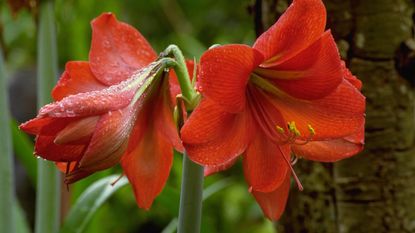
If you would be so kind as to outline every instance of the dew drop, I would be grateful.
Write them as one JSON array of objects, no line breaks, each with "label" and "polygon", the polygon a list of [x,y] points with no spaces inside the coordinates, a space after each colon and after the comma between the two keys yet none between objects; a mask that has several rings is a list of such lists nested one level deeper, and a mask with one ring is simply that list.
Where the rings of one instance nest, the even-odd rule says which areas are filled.
[{"label": "dew drop", "polygon": [[72,110],[67,110],[66,113],[69,117],[71,117],[75,116],[75,112]]},{"label": "dew drop", "polygon": [[104,40],[103,42],[104,48],[108,48],[106,49],[111,48],[111,45],[109,41],[108,40]]}]

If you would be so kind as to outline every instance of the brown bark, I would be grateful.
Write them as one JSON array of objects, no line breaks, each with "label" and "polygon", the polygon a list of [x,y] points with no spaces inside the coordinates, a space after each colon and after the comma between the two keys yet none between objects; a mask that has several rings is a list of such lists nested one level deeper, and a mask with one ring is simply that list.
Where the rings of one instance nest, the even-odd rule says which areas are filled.
[{"label": "brown bark", "polygon": [[[415,73],[414,10],[415,1],[405,0],[324,0],[328,13],[328,26],[332,31],[337,41],[343,57],[347,62],[353,73],[363,81],[363,92],[367,98],[366,148],[360,155],[331,165],[301,161],[296,168],[305,187],[305,192],[292,191],[286,213],[278,226],[279,232],[294,233],[350,233],[404,233],[415,232],[415,142],[414,89],[410,82],[414,83]],[[286,0],[257,0],[256,6],[262,6],[256,10],[257,28],[267,29],[288,4]]]}]

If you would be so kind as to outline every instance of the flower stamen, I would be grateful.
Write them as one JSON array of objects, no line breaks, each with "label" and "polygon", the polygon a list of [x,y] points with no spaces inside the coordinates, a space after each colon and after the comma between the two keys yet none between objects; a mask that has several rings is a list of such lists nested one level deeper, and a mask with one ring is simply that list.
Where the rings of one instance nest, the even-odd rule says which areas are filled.
[{"label": "flower stamen", "polygon": [[311,141],[315,134],[316,134],[314,128],[309,124],[306,126],[308,127],[309,135],[306,140],[300,139],[298,138],[302,136],[302,135],[300,131],[298,129],[295,122],[293,121],[287,123],[287,127],[288,131],[286,134],[286,131],[281,126],[277,125],[275,126],[276,130],[279,134],[283,136],[284,140],[283,139],[282,144],[287,144],[304,145]]},{"label": "flower stamen", "polygon": [[298,162],[299,158],[299,157],[294,154],[292,154],[291,161],[290,161],[292,166],[293,166]]},{"label": "flower stamen", "polygon": [[[300,131],[297,127],[295,122],[293,121],[287,123],[287,130],[286,130],[282,127],[278,125],[275,126],[276,131],[280,134],[283,138],[282,144],[287,144],[304,145],[311,141],[313,137],[316,133],[313,127],[309,124],[307,125],[309,133],[309,135],[306,140],[300,139],[298,138],[302,136],[302,135]],[[292,175],[300,191],[303,191],[303,187],[293,167],[298,161],[299,157],[297,155],[293,154],[293,155],[290,160],[290,162],[283,154],[283,157],[285,161],[289,167]]]},{"label": "flower stamen", "polygon": [[299,190],[302,191],[304,190],[303,186],[302,186],[301,182],[298,177],[293,167],[292,166],[291,162],[289,161],[288,160],[285,156],[280,147],[278,147],[280,151],[283,156],[282,156],[289,167],[292,175],[293,176]]}]

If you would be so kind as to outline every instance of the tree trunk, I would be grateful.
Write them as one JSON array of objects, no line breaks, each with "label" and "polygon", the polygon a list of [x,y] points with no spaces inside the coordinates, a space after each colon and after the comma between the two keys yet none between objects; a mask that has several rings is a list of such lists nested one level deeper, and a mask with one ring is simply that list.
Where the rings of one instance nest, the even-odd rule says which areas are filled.
[{"label": "tree trunk", "polygon": [[[415,83],[415,68],[414,11],[415,1],[405,0],[324,0],[328,13],[328,25],[337,41],[343,57],[354,74],[363,81],[363,92],[367,99],[366,147],[364,151],[355,157],[332,164],[315,163],[302,160],[295,168],[298,172],[305,188],[303,192],[292,189],[289,202],[285,213],[277,228],[279,233],[404,233],[415,232],[415,168],[415,118],[414,87],[410,83]],[[270,26],[289,4],[289,0],[257,0],[255,6],[256,28],[258,34]]]}]

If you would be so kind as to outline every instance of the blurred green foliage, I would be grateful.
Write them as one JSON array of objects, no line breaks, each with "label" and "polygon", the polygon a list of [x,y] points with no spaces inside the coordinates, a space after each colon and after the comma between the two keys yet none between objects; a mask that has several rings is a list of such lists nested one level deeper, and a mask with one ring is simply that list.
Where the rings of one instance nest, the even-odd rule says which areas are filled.
[{"label": "blurred green foliage", "polygon": [[[253,20],[248,11],[251,0],[234,0],[222,1],[206,0],[202,1],[186,0],[160,0],[154,1],[120,0],[56,0],[55,9],[57,22],[59,65],[62,69],[68,60],[88,60],[91,34],[90,21],[102,13],[109,11],[114,12],[119,19],[136,27],[148,40],[156,51],[161,51],[171,43],[177,44],[189,58],[196,57],[196,60],[212,44],[242,43],[251,44],[254,40],[254,31]],[[131,187],[128,185],[115,193],[97,212],[85,232],[92,233],[104,233],[161,232],[178,214],[181,166],[181,155],[175,153],[175,160],[169,180],[161,195],[157,198],[150,211],[146,212],[136,206]],[[232,232],[247,233],[275,233],[272,223],[264,218],[262,213],[248,189],[243,177],[240,161],[230,170],[205,178],[205,188],[228,177],[232,177],[229,184],[219,191],[212,194],[204,203],[203,210],[202,233]],[[0,4],[0,41],[5,49],[6,60],[9,73],[36,65],[36,17],[26,10],[21,11],[13,16],[3,0]],[[70,186],[72,204],[90,184],[102,177],[123,172],[117,167],[93,175],[75,184]],[[15,134],[15,149],[21,143],[25,160],[21,161],[31,177],[35,172],[34,163],[27,162],[29,152],[27,138]]]}]

